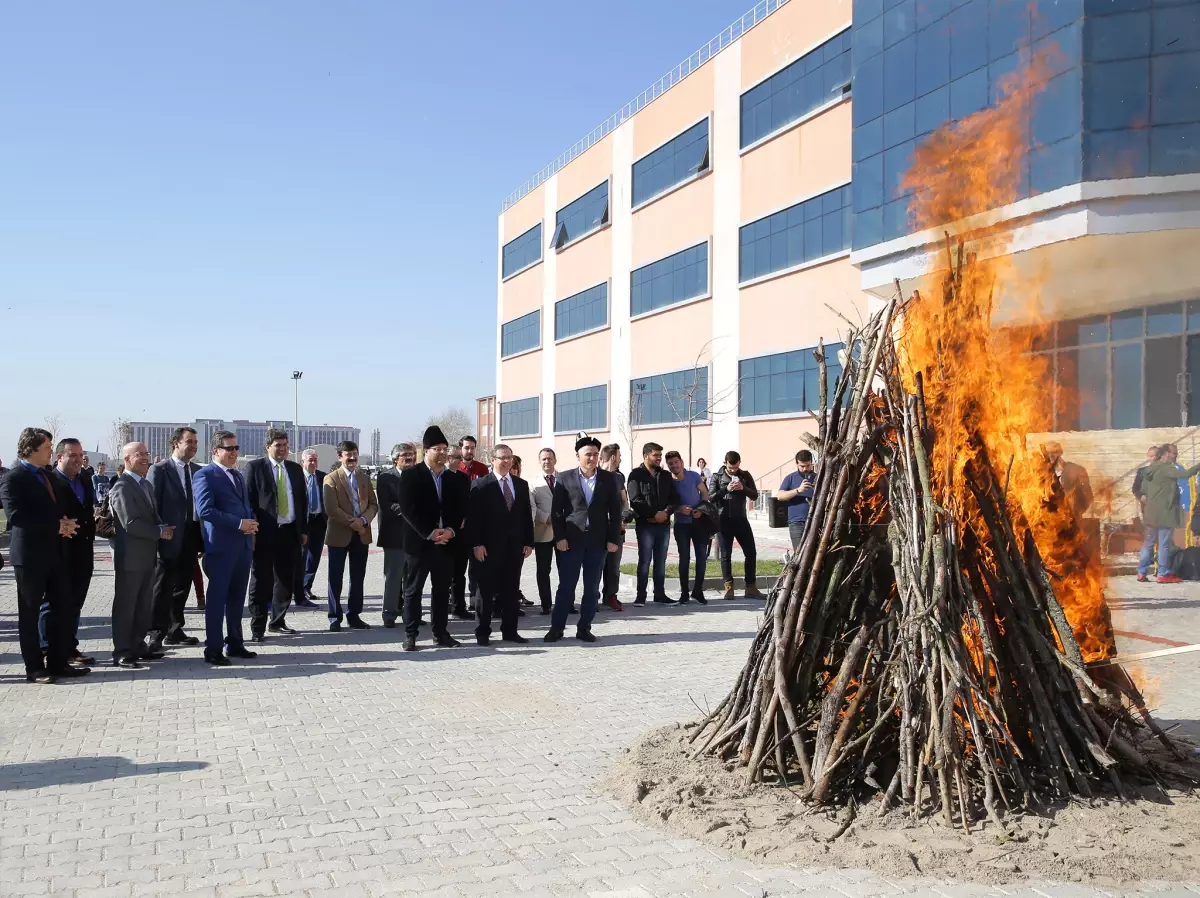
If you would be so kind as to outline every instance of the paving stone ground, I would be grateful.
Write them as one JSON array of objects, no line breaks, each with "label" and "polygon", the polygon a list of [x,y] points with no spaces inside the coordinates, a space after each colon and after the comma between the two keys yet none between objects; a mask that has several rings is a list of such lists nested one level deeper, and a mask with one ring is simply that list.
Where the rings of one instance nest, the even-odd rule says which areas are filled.
[{"label": "paving stone ground", "polygon": [[[861,870],[767,868],[642,825],[596,788],[614,757],[648,728],[694,717],[698,708],[720,700],[742,662],[761,606],[741,600],[682,610],[639,610],[599,617],[597,645],[541,643],[546,618],[523,618],[529,646],[399,652],[402,630],[328,633],[322,612],[293,613],[290,621],[306,633],[269,641],[256,660],[216,671],[201,662],[199,649],[186,649],[142,672],[124,672],[103,664],[87,679],[50,687],[25,684],[16,641],[16,598],[10,570],[0,571],[0,896],[303,896],[593,896],[597,897],[823,895],[857,898],[897,894],[971,897],[983,894],[1083,898],[1104,893],[1071,885],[1018,882],[1003,890],[928,880],[887,881]],[[1162,647],[1144,637],[1200,642],[1196,587],[1149,588],[1122,580],[1124,652]],[[1152,667],[1164,714],[1194,730],[1200,706],[1194,685],[1200,665],[1193,654]],[[81,630],[85,649],[106,659],[113,570],[106,557],[99,562]],[[370,556],[367,620],[379,623],[381,556]],[[1146,882],[1137,891],[1196,896],[1200,887]],[[471,624],[456,623],[456,634],[466,639]],[[536,594],[529,568],[524,591]]]}]

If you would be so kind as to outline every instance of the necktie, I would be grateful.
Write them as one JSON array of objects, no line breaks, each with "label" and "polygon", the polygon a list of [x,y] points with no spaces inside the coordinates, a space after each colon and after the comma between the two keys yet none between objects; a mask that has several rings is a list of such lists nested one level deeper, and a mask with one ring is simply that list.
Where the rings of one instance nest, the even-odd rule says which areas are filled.
[{"label": "necktie", "polygon": [[184,469],[185,477],[185,495],[187,507],[187,521],[194,521],[194,498],[192,488],[192,477],[190,469],[190,465],[185,465]]},{"label": "necktie", "polygon": [[43,485],[47,489],[53,503],[57,504],[57,500],[56,493],[48,475],[45,473],[40,471],[36,473]]},{"label": "necktie", "polygon": [[276,466],[277,474],[276,482],[277,498],[277,516],[282,518],[288,516],[289,512],[289,507],[287,489],[284,473],[284,466],[281,464]]},{"label": "necktie", "polygon": [[354,516],[358,518],[361,514],[360,509],[358,486],[356,475],[347,473],[346,478],[347,486],[352,502]]},{"label": "necktie", "polygon": [[315,475],[310,475],[308,479],[309,487],[309,514],[318,514],[320,511],[320,499]]},{"label": "necktie", "polygon": [[545,477],[548,487],[553,491],[555,484],[555,479],[553,474],[549,474]]},{"label": "necktie", "polygon": [[514,497],[510,488],[508,478],[503,478],[501,482],[503,494],[508,510],[511,510],[514,502]]},{"label": "necktie", "polygon": [[144,478],[139,481],[139,484],[147,498],[153,506],[154,502],[153,494],[149,482]]}]

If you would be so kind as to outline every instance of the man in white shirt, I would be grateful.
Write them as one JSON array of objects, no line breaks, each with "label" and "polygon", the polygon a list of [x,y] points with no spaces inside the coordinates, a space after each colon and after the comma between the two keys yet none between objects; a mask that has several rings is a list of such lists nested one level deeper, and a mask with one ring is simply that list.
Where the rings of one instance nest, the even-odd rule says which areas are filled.
[{"label": "man in white shirt", "polygon": [[266,438],[266,456],[250,461],[245,470],[248,501],[260,526],[254,545],[249,591],[252,641],[264,642],[268,628],[272,633],[291,634],[299,632],[287,625],[285,616],[293,599],[302,596],[296,576],[301,551],[307,540],[308,504],[305,475],[299,464],[288,460],[290,448],[287,432],[277,429],[269,429]]}]

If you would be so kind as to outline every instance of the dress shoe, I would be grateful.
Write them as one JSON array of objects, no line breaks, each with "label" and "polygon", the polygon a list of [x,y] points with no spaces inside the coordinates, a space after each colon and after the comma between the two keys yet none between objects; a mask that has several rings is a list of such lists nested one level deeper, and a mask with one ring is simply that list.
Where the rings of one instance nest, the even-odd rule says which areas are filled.
[{"label": "dress shoe", "polygon": [[114,665],[121,668],[130,669],[144,669],[143,665],[139,664],[135,658],[131,656],[123,656],[114,660]]},{"label": "dress shoe", "polygon": [[723,585],[723,592],[722,599],[731,600],[735,598],[734,589],[734,585],[732,581],[725,581]]},{"label": "dress shoe", "polygon": [[168,636],[163,640],[164,644],[172,646],[181,645],[193,646],[199,644],[200,640],[196,637],[183,634]]},{"label": "dress shoe", "polygon": [[765,599],[766,595],[759,590],[756,585],[749,585],[745,588],[744,595],[745,598],[761,599]]},{"label": "dress shoe", "polygon": [[351,616],[347,618],[347,623],[350,629],[366,630],[371,628],[370,625],[365,622],[358,616]]},{"label": "dress shoe", "polygon": [[303,599],[308,602],[316,603],[315,597],[313,593],[308,587],[303,590]]},{"label": "dress shoe", "polygon": [[257,652],[249,650],[244,647],[239,648],[231,648],[227,650],[227,656],[230,658],[235,658],[248,659],[257,657]]},{"label": "dress shoe", "polygon": [[56,678],[51,674],[44,670],[41,670],[26,674],[27,682],[41,684],[52,684],[56,682]]},{"label": "dress shoe", "polygon": [[521,606],[528,607],[532,607],[535,603],[530,600],[526,598],[522,595],[519,600]]},{"label": "dress shoe", "polygon": [[329,630],[335,632],[341,631],[342,627],[340,622],[334,622],[329,623]]},{"label": "dress shoe", "polygon": [[477,644],[481,647],[490,647],[490,637],[486,636],[478,636],[476,638]]},{"label": "dress shoe", "polygon": [[576,605],[572,605],[570,609],[569,614],[574,615],[578,614],[579,610]]},{"label": "dress shoe", "polygon": [[436,645],[449,648],[458,647],[462,644],[461,643],[449,635],[436,639]]},{"label": "dress shoe", "polygon": [[152,661],[164,660],[167,657],[166,653],[159,651],[146,651],[138,654],[137,660]]},{"label": "dress shoe", "polygon": [[518,616],[526,616],[526,613],[524,609],[520,608],[518,608],[517,613]]},{"label": "dress shoe", "polygon": [[269,625],[268,628],[269,632],[293,635],[297,634],[301,632],[283,623],[279,623],[281,624]]},{"label": "dress shoe", "polygon": [[228,658],[223,655],[212,655],[206,652],[203,658],[204,661],[215,666],[231,666],[232,662]]},{"label": "dress shoe", "polygon": [[540,615],[550,615],[552,612],[552,608],[548,607],[543,607],[539,612]]},{"label": "dress shoe", "polygon": [[161,652],[165,641],[161,638],[157,638],[147,643],[147,651],[151,653]]},{"label": "dress shoe", "polygon": [[307,596],[296,599],[294,603],[297,607],[317,607],[317,603]]},{"label": "dress shoe", "polygon": [[401,649],[405,652],[414,652],[418,650],[417,642],[415,638],[406,638]]},{"label": "dress shoe", "polygon": [[502,641],[520,644],[528,643],[529,641],[526,637],[522,636],[518,633],[502,636]]},{"label": "dress shoe", "polygon": [[673,606],[679,604],[676,600],[671,599],[665,595],[660,597],[655,597],[653,602],[657,604],[661,604]]},{"label": "dress shoe", "polygon": [[588,643],[594,643],[597,641],[597,637],[589,630],[585,631],[579,631],[576,635],[576,639]]},{"label": "dress shoe", "polygon": [[474,620],[474,614],[466,609],[464,608],[457,608],[452,613],[453,617],[460,620]]},{"label": "dress shoe", "polygon": [[79,664],[86,665],[94,663],[96,660],[94,656],[87,655],[77,650],[69,657],[69,662],[73,664]]},{"label": "dress shoe", "polygon": [[265,633],[254,633],[251,638],[251,641],[255,643],[261,643],[265,642],[267,638]]},{"label": "dress shoe", "polygon": [[562,638],[564,630],[552,627],[545,635],[543,638],[544,642],[551,643],[559,641]]},{"label": "dress shoe", "polygon": [[383,618],[383,624],[384,628],[395,628],[395,619]]},{"label": "dress shoe", "polygon": [[694,594],[692,597],[693,600],[702,605],[707,605],[707,599],[701,594]]},{"label": "dress shoe", "polygon": [[68,665],[61,668],[46,671],[51,676],[57,678],[75,678],[84,676],[91,673],[91,668],[82,666],[78,667],[73,667]]},{"label": "dress shoe", "polygon": [[624,606],[615,595],[605,599],[604,604],[611,609],[615,611],[623,611]]}]

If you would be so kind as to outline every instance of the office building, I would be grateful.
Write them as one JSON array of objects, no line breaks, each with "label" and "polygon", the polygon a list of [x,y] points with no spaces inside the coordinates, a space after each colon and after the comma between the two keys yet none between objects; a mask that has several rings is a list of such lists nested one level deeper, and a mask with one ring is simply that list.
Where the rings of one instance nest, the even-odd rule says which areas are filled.
[{"label": "office building", "polygon": [[486,451],[490,451],[497,441],[496,434],[496,395],[491,395],[477,398],[477,414],[476,435],[478,442],[478,450],[481,454]]},{"label": "office building", "polygon": [[902,181],[919,141],[939,126],[988,107],[1024,54],[1048,49],[1051,69],[1030,115],[1031,146],[1016,201],[992,214],[1021,225],[1014,257],[1024,269],[1040,271],[1043,311],[1058,322],[1046,347],[1060,390],[1048,389],[1048,430],[1059,434],[1068,455],[1125,490],[1147,443],[1184,436],[1200,414],[1200,325],[1200,257],[1185,250],[1200,238],[1200,3],[1171,0],[855,0],[766,1],[758,5],[507,197],[498,221],[498,436],[525,456],[544,444],[567,450],[581,428],[629,448],[651,439],[715,466],[726,449],[735,448],[767,489],[779,485],[804,432],[813,432],[818,376],[811,349],[823,340],[835,375],[844,319],[860,320],[900,282],[906,290],[923,283],[941,232],[913,233]]},{"label": "office building", "polygon": [[334,425],[300,425],[298,432],[294,422],[286,420],[258,422],[239,419],[197,419],[191,423],[127,422],[128,440],[145,443],[152,458],[170,456],[170,436],[178,427],[189,426],[196,430],[200,449],[198,456],[203,459],[208,457],[213,434],[220,429],[235,433],[243,454],[257,456],[264,455],[266,434],[270,428],[287,430],[292,451],[296,453],[307,447],[322,444],[336,444],[343,440],[359,441],[360,428]]}]

